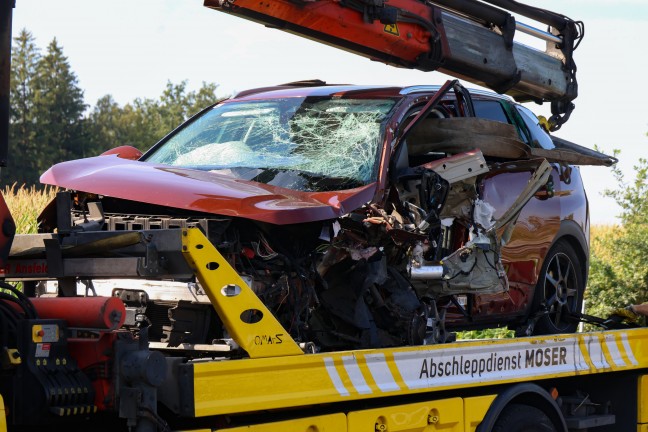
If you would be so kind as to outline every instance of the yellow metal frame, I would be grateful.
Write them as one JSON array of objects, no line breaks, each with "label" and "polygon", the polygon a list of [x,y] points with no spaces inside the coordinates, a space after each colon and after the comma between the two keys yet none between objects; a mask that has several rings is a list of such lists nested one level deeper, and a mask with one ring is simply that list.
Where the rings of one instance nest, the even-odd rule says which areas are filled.
[{"label": "yellow metal frame", "polygon": [[1,394],[0,396],[0,432],[7,432],[6,411],[3,398]]},{"label": "yellow metal frame", "polygon": [[[340,432],[354,432],[365,431],[388,432],[432,432],[436,431],[451,432],[474,432],[497,395],[487,395],[476,397],[462,398],[458,397],[405,404],[400,404],[378,408],[353,411],[347,413],[341,412],[318,416],[294,418],[294,419],[214,430],[217,432]],[[190,432],[212,432],[212,429],[199,429]]]},{"label": "yellow metal frame", "polygon": [[182,231],[182,247],[185,258],[196,274],[200,283],[230,335],[248,354],[252,358],[304,355],[303,351],[281,325],[245,282],[198,228],[191,228]]},{"label": "yellow metal frame", "polygon": [[334,414],[301,418],[255,425],[224,429],[218,429],[217,432],[330,432],[345,432],[347,429],[347,420],[345,415],[341,413]]},{"label": "yellow metal frame", "polygon": [[525,382],[541,379],[585,375],[606,372],[648,368],[648,329],[636,329],[577,334],[522,338],[504,340],[464,341],[450,344],[311,354],[299,356],[264,358],[241,361],[233,360],[198,362],[192,364],[194,387],[194,409],[196,417],[247,412],[415,394]]},{"label": "yellow metal frame", "polygon": [[638,426],[637,430],[640,432],[648,432],[648,375],[644,375],[639,378],[638,382],[637,409],[638,416],[637,420]]},{"label": "yellow metal frame", "polygon": [[463,402],[461,398],[452,398],[433,401],[384,407],[348,413],[348,431],[402,432],[430,432],[435,431],[464,432],[464,418]]},{"label": "yellow metal frame", "polygon": [[[464,341],[450,344],[311,354],[306,355],[251,289],[202,233],[199,229],[183,230],[183,252],[231,336],[252,358],[245,360],[219,360],[190,362],[194,385],[194,415],[198,417],[300,407],[349,401],[526,382],[533,380],[648,368],[648,328],[502,340]],[[382,424],[389,430],[431,431],[435,429],[473,431],[488,409],[494,395],[463,399],[454,399],[351,413],[347,416],[349,428],[372,423],[377,428]],[[638,429],[648,431],[648,410],[643,410],[648,392],[643,378],[639,387],[640,412]],[[463,412],[461,421],[447,413],[437,418],[433,415],[422,416],[424,411],[433,412],[435,404],[444,407],[442,412]],[[400,417],[409,419],[397,427]]]}]

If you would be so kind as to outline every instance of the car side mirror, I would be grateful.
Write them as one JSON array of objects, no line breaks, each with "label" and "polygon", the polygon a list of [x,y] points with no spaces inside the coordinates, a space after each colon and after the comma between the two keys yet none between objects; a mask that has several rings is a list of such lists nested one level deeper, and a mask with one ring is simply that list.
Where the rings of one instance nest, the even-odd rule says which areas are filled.
[{"label": "car side mirror", "polygon": [[143,154],[141,151],[134,147],[127,145],[114,148],[102,153],[100,156],[115,155],[120,158],[131,160],[138,160]]}]

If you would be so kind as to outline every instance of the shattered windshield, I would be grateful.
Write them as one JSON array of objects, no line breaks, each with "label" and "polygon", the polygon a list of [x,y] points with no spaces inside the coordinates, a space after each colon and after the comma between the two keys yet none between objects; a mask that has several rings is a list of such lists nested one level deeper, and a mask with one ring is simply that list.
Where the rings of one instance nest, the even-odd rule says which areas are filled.
[{"label": "shattered windshield", "polygon": [[145,161],[211,171],[239,178],[305,191],[330,190],[357,187],[371,182],[375,177],[379,152],[381,124],[396,101],[387,99],[348,99],[324,97],[308,97],[225,103],[206,112],[181,129],[145,157]]}]

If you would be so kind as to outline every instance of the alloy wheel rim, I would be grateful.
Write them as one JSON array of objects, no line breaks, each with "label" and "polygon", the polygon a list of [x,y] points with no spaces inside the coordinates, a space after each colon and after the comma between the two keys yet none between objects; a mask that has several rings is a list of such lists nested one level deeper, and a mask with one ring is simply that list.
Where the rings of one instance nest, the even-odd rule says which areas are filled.
[{"label": "alloy wheel rim", "polygon": [[554,327],[559,330],[564,329],[569,325],[568,319],[570,313],[577,312],[575,309],[578,304],[578,291],[576,270],[572,261],[565,253],[557,253],[551,259],[548,265],[545,273],[544,294],[544,303],[549,315],[549,319]]}]

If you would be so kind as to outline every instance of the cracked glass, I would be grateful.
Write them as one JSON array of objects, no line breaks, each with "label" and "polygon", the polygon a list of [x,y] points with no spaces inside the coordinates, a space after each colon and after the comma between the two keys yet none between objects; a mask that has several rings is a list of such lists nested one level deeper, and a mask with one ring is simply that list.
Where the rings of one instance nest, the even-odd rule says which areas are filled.
[{"label": "cracked glass", "polygon": [[378,162],[382,123],[396,101],[388,99],[352,99],[321,97],[306,97],[244,102],[232,102],[219,105],[197,117],[175,133],[144,159],[149,162],[210,171],[234,177],[305,191],[334,190],[362,186],[375,179]]}]

